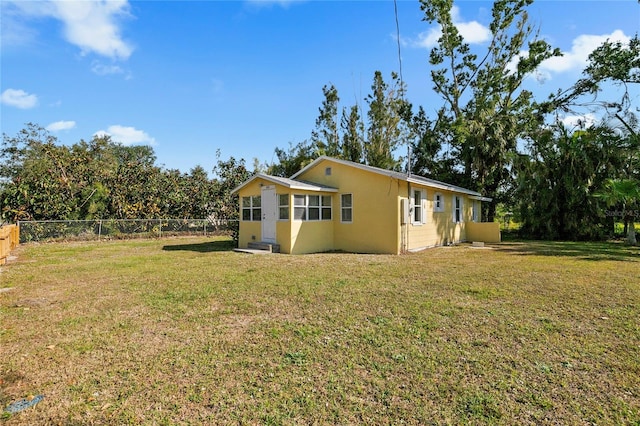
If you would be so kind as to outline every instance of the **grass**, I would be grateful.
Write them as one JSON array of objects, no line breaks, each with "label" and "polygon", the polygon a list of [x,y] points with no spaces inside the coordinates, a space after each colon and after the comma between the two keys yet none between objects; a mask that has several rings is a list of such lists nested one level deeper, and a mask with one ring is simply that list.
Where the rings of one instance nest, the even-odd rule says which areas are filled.
[{"label": "grass", "polygon": [[510,242],[484,249],[456,246],[400,256],[350,254],[284,255],[253,256],[231,252],[229,241],[200,238],[26,245],[17,249],[18,260],[2,268],[0,288],[13,288],[0,294],[0,405],[41,393],[46,397],[37,406],[4,418],[5,424],[422,424],[640,424],[640,250],[619,244],[587,243]]}]

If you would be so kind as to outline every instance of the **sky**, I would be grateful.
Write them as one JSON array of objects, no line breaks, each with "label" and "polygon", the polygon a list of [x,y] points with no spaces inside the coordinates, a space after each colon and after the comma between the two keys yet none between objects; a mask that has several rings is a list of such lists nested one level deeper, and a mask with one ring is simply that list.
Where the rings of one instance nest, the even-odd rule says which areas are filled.
[{"label": "sky", "polygon": [[[443,103],[433,91],[430,77],[429,52],[439,37],[439,27],[426,23],[418,0],[397,0],[398,34],[393,0],[359,1],[317,0],[241,1],[70,0],[58,1],[0,0],[1,25],[0,82],[0,131],[13,137],[30,122],[46,128],[63,144],[73,144],[105,133],[124,145],[141,144],[153,146],[159,166],[186,172],[198,165],[211,172],[219,149],[221,159],[244,158],[250,167],[255,160],[268,164],[278,161],[273,151],[310,138],[323,99],[322,86],[334,84],[341,99],[340,108],[364,104],[376,70],[381,71],[386,82],[401,68],[409,102],[422,106],[432,118]],[[552,92],[570,87],[581,75],[589,53],[605,40],[626,41],[640,31],[640,5],[636,0],[576,1],[537,0],[528,9],[530,20],[539,30],[539,35],[565,54],[544,63],[537,74],[528,78],[525,86],[542,99]],[[469,0],[454,2],[455,24],[474,50],[487,46],[492,2]],[[563,119],[569,123],[578,119],[569,115]]]}]

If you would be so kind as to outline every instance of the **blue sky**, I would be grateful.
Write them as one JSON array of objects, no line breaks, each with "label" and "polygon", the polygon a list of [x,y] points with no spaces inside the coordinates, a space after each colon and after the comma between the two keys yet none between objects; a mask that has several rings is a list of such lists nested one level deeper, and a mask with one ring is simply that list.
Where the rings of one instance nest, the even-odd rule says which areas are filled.
[{"label": "blue sky", "polygon": [[[275,161],[274,149],[310,138],[323,97],[322,86],[334,83],[345,107],[364,102],[376,70],[382,71],[386,80],[399,69],[394,8],[392,0],[364,1],[51,1],[1,0],[1,132],[14,136],[29,121],[47,128],[63,143],[71,144],[104,132],[123,144],[150,144],[154,148],[160,165],[186,172],[198,164],[210,171],[216,162],[215,153],[219,148],[222,158],[244,158],[250,166],[255,157],[262,163]],[[560,1],[538,0],[529,8],[530,21],[539,27],[540,35],[566,54],[543,65],[538,76],[530,78],[526,85],[541,97],[560,88],[567,88],[579,77],[589,52],[606,39],[627,40],[640,30],[640,6],[636,0],[600,1]],[[408,98],[415,106],[422,105],[432,116],[442,103],[430,87],[428,52],[438,36],[438,29],[424,23],[419,1],[397,0],[403,71]],[[456,23],[464,37],[479,49],[486,44],[492,1],[455,1]]]}]

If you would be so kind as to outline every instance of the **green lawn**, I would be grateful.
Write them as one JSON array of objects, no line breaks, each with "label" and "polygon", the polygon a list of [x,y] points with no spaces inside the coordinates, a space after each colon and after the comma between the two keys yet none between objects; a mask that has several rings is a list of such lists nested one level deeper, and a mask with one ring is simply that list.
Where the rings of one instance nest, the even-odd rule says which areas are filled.
[{"label": "green lawn", "polygon": [[564,424],[640,424],[640,250],[619,244],[587,243],[510,242],[483,249],[463,245],[398,256],[350,254],[284,255],[249,255],[231,252],[229,241],[201,238],[23,245],[16,252],[18,260],[1,268],[0,288],[13,288],[0,294],[0,405],[42,393],[45,399],[35,407],[2,419],[8,424],[450,424]]}]

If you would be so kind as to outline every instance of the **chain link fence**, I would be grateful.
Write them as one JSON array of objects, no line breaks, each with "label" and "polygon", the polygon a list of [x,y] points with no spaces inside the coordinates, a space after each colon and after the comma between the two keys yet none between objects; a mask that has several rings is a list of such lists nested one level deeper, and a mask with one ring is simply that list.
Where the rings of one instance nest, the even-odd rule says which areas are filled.
[{"label": "chain link fence", "polygon": [[202,236],[225,235],[233,237],[237,231],[238,224],[237,220],[202,219],[104,219],[100,220],[62,220],[40,221],[20,221],[20,243],[43,241],[78,240],[96,240],[146,238],[157,238],[173,236]]}]

